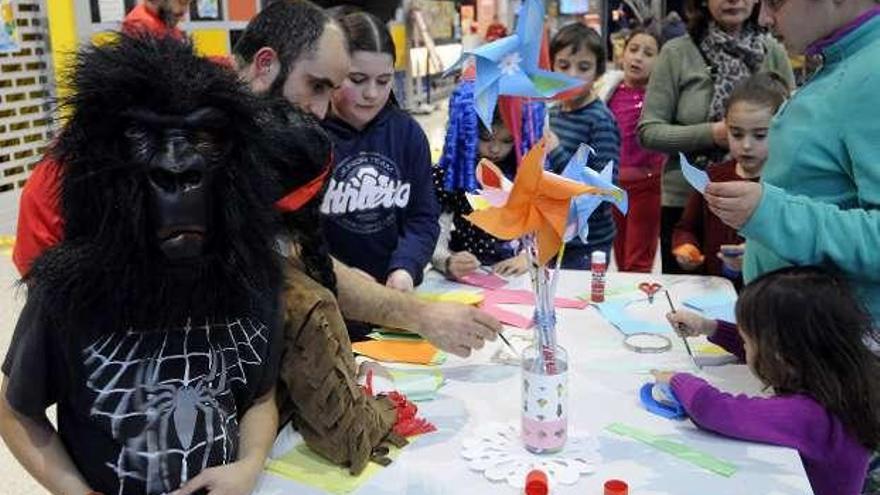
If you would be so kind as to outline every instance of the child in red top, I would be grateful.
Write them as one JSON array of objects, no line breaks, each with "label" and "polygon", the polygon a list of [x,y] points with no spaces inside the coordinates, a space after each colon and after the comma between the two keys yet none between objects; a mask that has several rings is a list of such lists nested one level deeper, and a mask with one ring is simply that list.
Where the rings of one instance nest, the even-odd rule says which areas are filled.
[{"label": "child in red top", "polygon": [[619,183],[627,192],[629,199],[629,213],[625,216],[615,210],[613,214],[617,231],[613,246],[616,261],[620,271],[651,272],[657,248],[660,230],[661,171],[666,160],[665,154],[648,151],[641,147],[638,141],[638,126],[646,91],[646,87],[660,48],[660,41],[657,35],[644,29],[635,29],[626,39],[623,57],[623,72],[610,72],[606,75],[607,103],[617,121],[621,136]]},{"label": "child in red top", "polygon": [[[728,101],[725,117],[732,160],[708,167],[707,172],[712,182],[738,181],[743,179],[757,181],[768,155],[767,137],[771,119],[788,95],[787,85],[779,77],[769,73],[758,73],[741,82],[733,91]],[[694,192],[689,199],[684,212],[673,233],[673,253],[682,269],[709,275],[721,275],[731,279],[739,288],[742,282],[741,271],[744,240],[735,230],[727,226],[709,210],[707,203],[699,192]]]}]

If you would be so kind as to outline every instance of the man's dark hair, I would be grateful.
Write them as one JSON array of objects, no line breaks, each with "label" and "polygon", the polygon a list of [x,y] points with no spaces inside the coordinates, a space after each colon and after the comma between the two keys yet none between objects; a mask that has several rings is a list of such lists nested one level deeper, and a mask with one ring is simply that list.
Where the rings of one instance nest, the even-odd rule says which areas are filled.
[{"label": "man's dark hair", "polygon": [[270,94],[279,94],[278,88],[283,85],[296,62],[302,57],[312,54],[328,23],[334,22],[327,12],[308,0],[278,0],[269,5],[250,21],[233,49],[234,56],[240,61],[249,64],[260,49],[264,47],[270,47],[277,53],[281,67],[280,74],[273,84]]}]

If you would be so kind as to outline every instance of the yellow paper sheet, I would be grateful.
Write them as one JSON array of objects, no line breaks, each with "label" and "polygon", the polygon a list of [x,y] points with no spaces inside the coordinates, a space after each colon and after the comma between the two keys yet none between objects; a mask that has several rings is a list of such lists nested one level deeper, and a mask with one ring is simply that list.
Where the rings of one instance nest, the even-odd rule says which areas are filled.
[{"label": "yellow paper sheet", "polygon": [[419,298],[427,301],[436,302],[449,302],[460,303],[470,305],[476,305],[480,303],[484,300],[484,296],[480,293],[466,291],[455,290],[441,293],[423,292],[417,292],[415,295]]},{"label": "yellow paper sheet", "polygon": [[[302,442],[284,456],[271,461],[267,464],[266,471],[273,474],[289,480],[320,489],[332,494],[343,494],[350,493],[358,489],[384,468],[371,461],[359,476],[352,476],[347,469],[338,466],[328,461],[312,451]],[[390,446],[389,458],[395,460],[400,454],[400,449]]]},{"label": "yellow paper sheet", "polygon": [[197,53],[201,56],[227,56],[230,54],[229,47],[229,41],[227,31],[220,29],[200,29],[192,31],[192,37]]}]

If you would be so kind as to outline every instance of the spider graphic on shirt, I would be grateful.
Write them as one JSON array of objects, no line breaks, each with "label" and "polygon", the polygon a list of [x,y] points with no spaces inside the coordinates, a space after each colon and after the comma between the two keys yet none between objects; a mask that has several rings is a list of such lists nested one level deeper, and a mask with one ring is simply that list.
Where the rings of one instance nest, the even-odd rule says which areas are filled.
[{"label": "spider graphic on shirt", "polygon": [[175,490],[206,467],[234,462],[237,455],[238,417],[233,387],[247,387],[247,370],[253,366],[261,366],[263,361],[257,348],[267,343],[267,327],[261,323],[245,318],[213,324],[206,322],[198,326],[189,322],[182,328],[153,332],[128,332],[104,336],[83,350],[88,388],[96,394],[90,413],[94,421],[105,421],[111,435],[122,446],[115,462],[106,464],[118,477],[120,494],[135,491],[153,494]]}]

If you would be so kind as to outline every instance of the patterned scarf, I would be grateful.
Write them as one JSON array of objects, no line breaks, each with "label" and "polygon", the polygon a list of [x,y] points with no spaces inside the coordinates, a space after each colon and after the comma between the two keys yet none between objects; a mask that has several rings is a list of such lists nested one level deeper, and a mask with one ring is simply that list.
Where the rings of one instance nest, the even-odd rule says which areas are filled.
[{"label": "patterned scarf", "polygon": [[735,35],[729,34],[714,22],[711,22],[706,35],[699,45],[712,71],[714,89],[710,109],[710,122],[717,122],[724,118],[724,107],[731,93],[738,82],[748,77],[759,70],[766,54],[765,37],[753,27],[748,25]]}]

